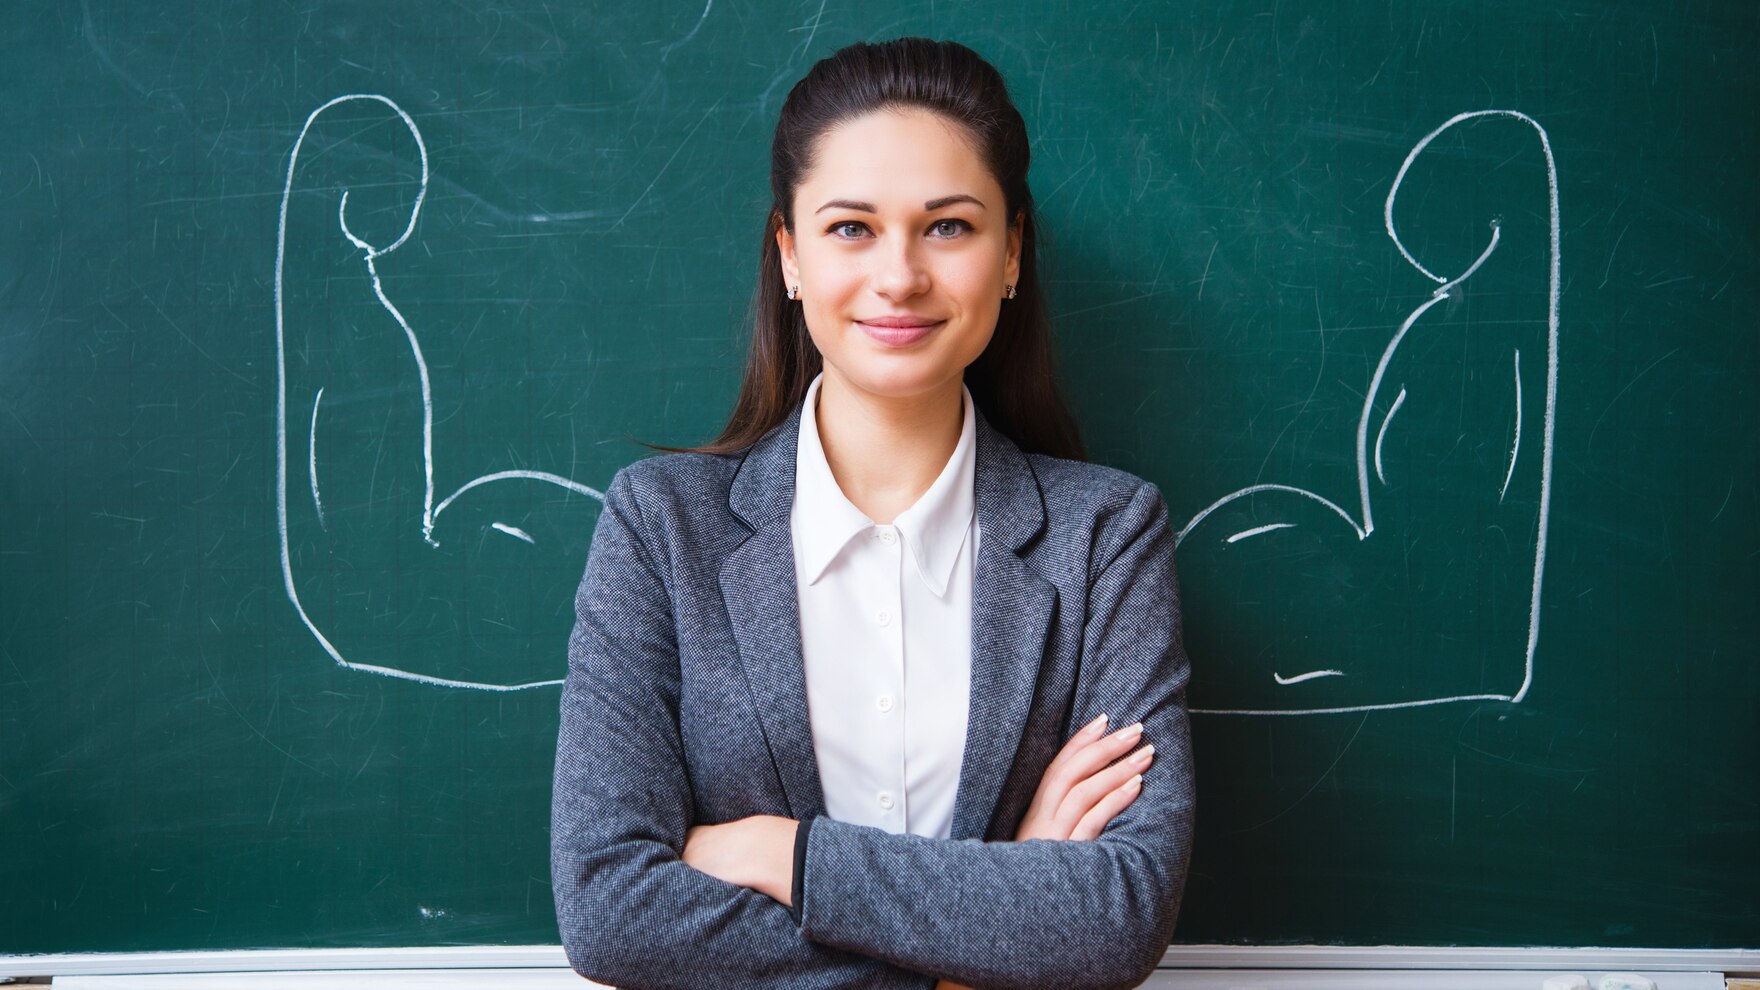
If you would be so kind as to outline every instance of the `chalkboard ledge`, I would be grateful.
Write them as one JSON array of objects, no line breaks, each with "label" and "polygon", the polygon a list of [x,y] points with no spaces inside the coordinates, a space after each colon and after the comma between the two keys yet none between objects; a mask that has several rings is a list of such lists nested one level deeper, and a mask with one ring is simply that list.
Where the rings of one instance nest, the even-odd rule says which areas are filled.
[{"label": "chalkboard ledge", "polygon": [[[1561,947],[1270,946],[1173,945],[1165,954],[1158,972],[1144,986],[1205,990],[1328,988],[1359,990],[1436,987],[1454,990],[1538,990],[1547,976],[1578,972],[1597,986],[1601,975],[1614,971],[1647,975],[1659,990],[1723,990],[1725,977],[1760,976],[1760,949],[1656,949]],[[593,988],[569,969],[561,946],[465,946],[461,947],[16,955],[0,955],[0,978],[54,977],[53,987],[92,990],[221,990],[380,990],[493,987],[526,990],[555,987]]]}]

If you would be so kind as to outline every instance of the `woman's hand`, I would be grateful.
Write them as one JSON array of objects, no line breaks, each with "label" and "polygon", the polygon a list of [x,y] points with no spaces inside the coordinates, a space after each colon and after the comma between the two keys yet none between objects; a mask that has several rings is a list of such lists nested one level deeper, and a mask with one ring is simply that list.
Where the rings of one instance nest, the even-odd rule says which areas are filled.
[{"label": "woman's hand", "polygon": [[[1148,744],[1117,763],[1143,736],[1140,722],[1105,736],[1107,717],[1103,714],[1074,735],[1048,767],[1027,812],[1014,837],[1016,842],[1028,839],[1091,840],[1140,793],[1141,774],[1152,762],[1153,746]],[[964,985],[943,979],[938,981],[934,990],[972,990]]]},{"label": "woman's hand", "polygon": [[687,865],[724,881],[751,889],[771,897],[786,906],[792,906],[794,847],[798,821],[778,816],[758,815],[723,824],[694,826],[688,830],[682,858]]},{"label": "woman's hand", "polygon": [[1153,745],[1146,745],[1120,760],[1142,737],[1141,722],[1105,736],[1107,717],[1103,714],[1073,736],[1048,767],[1015,837],[1016,842],[1028,839],[1083,840],[1096,839],[1110,821],[1132,803],[1140,791],[1142,774],[1152,762]]}]

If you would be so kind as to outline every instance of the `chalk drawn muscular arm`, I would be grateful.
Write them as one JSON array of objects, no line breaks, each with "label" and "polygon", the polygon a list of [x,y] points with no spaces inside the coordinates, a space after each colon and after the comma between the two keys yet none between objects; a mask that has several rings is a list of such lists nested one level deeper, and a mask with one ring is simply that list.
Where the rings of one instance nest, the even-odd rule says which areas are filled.
[{"label": "chalk drawn muscular arm", "polygon": [[[284,588],[304,625],[338,666],[443,687],[506,691],[555,686],[561,679],[504,677],[520,662],[497,654],[521,649],[518,636],[483,637],[475,627],[514,630],[532,620],[530,604],[506,584],[528,561],[508,553],[564,554],[577,561],[580,548],[534,536],[530,519],[494,516],[518,512],[543,520],[559,502],[574,534],[592,531],[579,513],[603,500],[600,491],[555,473],[520,468],[482,473],[437,499],[433,382],[419,335],[387,291],[379,263],[412,239],[427,195],[430,169],[427,147],[413,119],[391,99],[373,94],[352,94],[330,100],[310,113],[291,150],[280,208],[274,281],[277,354],[276,507]],[[296,204],[326,199],[337,187],[318,184],[317,196],[296,196],[296,180],[313,174],[301,155],[319,119],[336,110],[389,110],[408,133],[420,165],[406,219],[394,236],[377,237],[350,220],[352,188],[341,186],[329,238],[290,257],[290,217]],[[443,548],[437,527],[448,510],[471,517],[452,531],[458,545]],[[290,287],[286,276],[292,260],[317,269],[302,287]],[[315,215],[295,218],[296,238],[324,228]],[[290,479],[290,443],[307,445],[295,463],[308,477]],[[481,647],[471,655],[445,657],[458,642]],[[337,258],[335,235],[352,248],[352,259]],[[322,147],[326,153],[347,144],[346,139]],[[419,434],[419,457],[407,446]]]},{"label": "chalk drawn muscular arm", "polygon": [[[1229,606],[1244,622],[1212,624],[1209,664],[1213,690],[1195,681],[1193,711],[1223,714],[1308,714],[1385,709],[1470,700],[1522,701],[1532,683],[1550,502],[1558,371],[1560,280],[1560,230],[1557,169],[1550,140],[1538,122],[1516,111],[1484,110],[1458,114],[1425,136],[1408,153],[1389,189],[1384,208],[1386,232],[1398,254],[1435,288],[1404,317],[1382,351],[1366,387],[1354,439],[1356,498],[1351,508],[1306,487],[1276,483],[1255,484],[1229,493],[1198,512],[1179,532],[1183,565],[1198,590],[1222,574],[1241,575],[1240,591],[1279,605],[1297,600],[1338,616],[1335,629],[1297,623],[1288,607],[1263,624],[1250,618],[1261,602]],[[1448,276],[1421,262],[1401,235],[1395,210],[1414,163],[1440,136],[1466,123],[1517,122],[1537,136],[1546,176],[1545,241],[1524,240],[1519,260],[1542,252],[1547,264],[1544,330],[1544,403],[1537,437],[1522,443],[1535,417],[1524,415],[1522,341],[1502,352],[1501,367],[1472,379],[1509,386],[1513,368],[1513,432],[1484,491],[1456,492],[1458,472],[1445,478],[1440,471],[1390,480],[1394,466],[1384,450],[1412,415],[1412,404],[1433,403],[1438,393],[1394,377],[1395,369],[1460,379],[1459,367],[1427,369],[1404,358],[1400,350],[1428,313],[1459,295],[1508,244],[1509,225],[1495,216],[1487,220],[1488,235],[1472,260]],[[1498,669],[1519,669],[1502,691],[1481,686],[1487,656],[1467,655],[1468,663],[1437,661],[1448,645],[1414,640],[1411,670],[1367,670],[1347,645],[1369,629],[1402,620],[1411,625],[1462,630],[1462,638],[1497,639]],[[1460,582],[1481,593],[1504,588],[1521,595],[1526,626],[1508,639],[1475,615],[1513,612],[1510,606],[1481,600],[1438,601],[1452,595],[1411,586],[1435,571],[1411,571],[1413,547],[1440,550],[1456,571],[1482,568],[1485,578]],[[1378,534],[1377,493],[1403,483],[1400,523],[1389,546]],[[1510,296],[1522,274],[1504,264],[1490,293]],[[1493,532],[1497,549],[1519,542],[1526,557],[1504,560],[1484,549]],[[1206,636],[1203,604],[1192,603],[1193,626],[1200,637]],[[1263,630],[1278,620],[1292,624],[1282,639]],[[1539,491],[1512,498],[1516,482],[1534,485]],[[1527,457],[1536,465],[1517,470]]]}]

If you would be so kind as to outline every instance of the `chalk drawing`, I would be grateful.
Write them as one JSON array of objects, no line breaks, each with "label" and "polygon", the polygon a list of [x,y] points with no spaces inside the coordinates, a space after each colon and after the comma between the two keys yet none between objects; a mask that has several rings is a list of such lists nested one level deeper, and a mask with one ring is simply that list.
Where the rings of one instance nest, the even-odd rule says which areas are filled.
[{"label": "chalk drawing", "polygon": [[316,443],[318,412],[324,389],[320,387],[314,399],[311,418],[309,445],[309,464],[308,468],[314,509],[321,527],[327,529],[319,487],[317,465]]},{"label": "chalk drawing", "polygon": [[[1394,221],[1394,208],[1402,185],[1414,161],[1437,137],[1465,122],[1485,118],[1508,118],[1530,126],[1538,137],[1547,172],[1549,212],[1549,278],[1548,287],[1546,392],[1540,456],[1541,480],[1523,678],[1519,688],[1511,693],[1478,693],[1386,703],[1316,708],[1272,709],[1193,709],[1193,713],[1241,715],[1300,715],[1396,709],[1465,701],[1522,702],[1532,684],[1540,624],[1540,605],[1551,495],[1558,371],[1559,318],[1561,294],[1560,239],[1561,233],[1557,166],[1548,134],[1536,120],[1518,111],[1493,109],[1459,113],[1419,140],[1406,156],[1389,190],[1384,207],[1385,229],[1398,252],[1415,270],[1438,285],[1404,320],[1385,348],[1370,379],[1357,426],[1355,451],[1360,519],[1322,495],[1294,486],[1260,483],[1229,493],[1197,513],[1177,534],[1176,545],[1185,541],[1210,515],[1231,502],[1260,493],[1283,493],[1314,501],[1338,516],[1362,542],[1375,532],[1369,477],[1368,435],[1371,416],[1388,367],[1409,330],[1427,311],[1450,297],[1451,291],[1475,274],[1498,248],[1502,234],[1500,221],[1492,220],[1487,246],[1465,271],[1452,278],[1430,271],[1413,256],[1400,237]],[[1381,451],[1387,428],[1406,396],[1403,387],[1383,420],[1374,445],[1375,475],[1385,484]],[[1521,437],[1519,351],[1516,355],[1518,420],[1504,492],[1513,474]],[[1284,521],[1236,533],[1223,539],[1225,543],[1295,525]],[[1272,674],[1278,685],[1291,685],[1321,676],[1344,676],[1342,671],[1328,670],[1287,678]]]},{"label": "chalk drawing", "polygon": [[1376,473],[1379,480],[1385,485],[1386,481],[1382,459],[1382,446],[1389,426],[1394,416],[1403,404],[1407,394],[1403,386],[1398,395],[1384,418],[1376,439],[1374,458]]},{"label": "chalk drawing", "polygon": [[1515,395],[1515,425],[1509,464],[1499,497],[1500,505],[1507,493],[1508,487],[1516,466],[1522,431],[1522,390],[1520,372],[1520,350],[1516,349],[1513,356]]},{"label": "chalk drawing", "polygon": [[1226,538],[1226,542],[1234,543],[1247,538],[1280,529],[1292,528],[1296,525],[1292,523],[1277,523],[1257,527],[1235,533]]},{"label": "chalk drawing", "polygon": [[522,529],[497,521],[491,523],[492,528],[521,540],[529,544],[536,544],[535,538]]},{"label": "chalk drawing", "polygon": [[1333,676],[1344,676],[1343,672],[1335,669],[1313,671],[1289,677],[1285,677],[1274,672],[1273,677],[1277,683],[1285,685],[1293,684],[1317,678]]},{"label": "chalk drawing", "polygon": [[[402,234],[385,246],[375,246],[353,232],[347,220],[348,192],[344,190],[338,206],[337,222],[343,237],[359,249],[377,301],[402,330],[419,373],[422,407],[422,450],[425,484],[420,518],[411,520],[428,546],[439,547],[432,533],[442,512],[466,492],[492,482],[536,483],[555,487],[603,501],[603,493],[582,483],[548,472],[525,470],[500,471],[471,479],[436,504],[434,481],[433,416],[432,387],[427,362],[416,332],[385,292],[375,261],[397,250],[412,237],[428,190],[429,162],[424,139],[412,118],[395,101],[378,94],[350,94],[331,99],[309,114],[291,150],[280,208],[274,282],[277,358],[277,519],[280,542],[280,558],[286,593],[307,629],[337,664],[347,669],[436,686],[505,692],[560,685],[561,679],[505,684],[448,679],[346,658],[308,613],[297,592],[289,544],[288,516],[287,365],[283,278],[285,269],[288,209],[302,146],[316,119],[333,107],[357,102],[379,103],[397,115],[414,140],[420,156],[420,184]],[[318,486],[317,427],[321,388],[313,403],[308,464],[313,501],[321,523],[324,515]],[[497,522],[494,528],[533,545],[537,541],[522,529]]]}]

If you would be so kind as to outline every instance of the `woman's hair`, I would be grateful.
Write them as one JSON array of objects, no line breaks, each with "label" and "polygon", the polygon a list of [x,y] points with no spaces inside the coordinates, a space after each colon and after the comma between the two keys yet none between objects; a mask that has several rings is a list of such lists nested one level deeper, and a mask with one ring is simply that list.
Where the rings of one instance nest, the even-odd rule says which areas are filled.
[{"label": "woman's hair", "polygon": [[779,226],[794,234],[793,200],[797,189],[812,166],[819,138],[840,124],[877,111],[922,108],[962,126],[1003,191],[1007,217],[1022,224],[1022,247],[1015,299],[1003,301],[995,332],[985,351],[965,371],[965,385],[989,421],[1025,451],[1086,460],[1078,429],[1056,377],[1051,331],[1037,270],[1035,211],[1027,179],[1031,153],[1024,121],[1008,95],[1001,74],[973,50],[955,42],[906,37],[874,44],[855,43],[816,63],[791,91],[781,109],[770,154],[773,204],[764,228],[757,284],[752,301],[752,334],[740,395],[719,437],[694,452],[731,453],[748,447],[795,410],[822,366],[822,356],[810,338],[800,302],[786,298],[777,233]]}]

